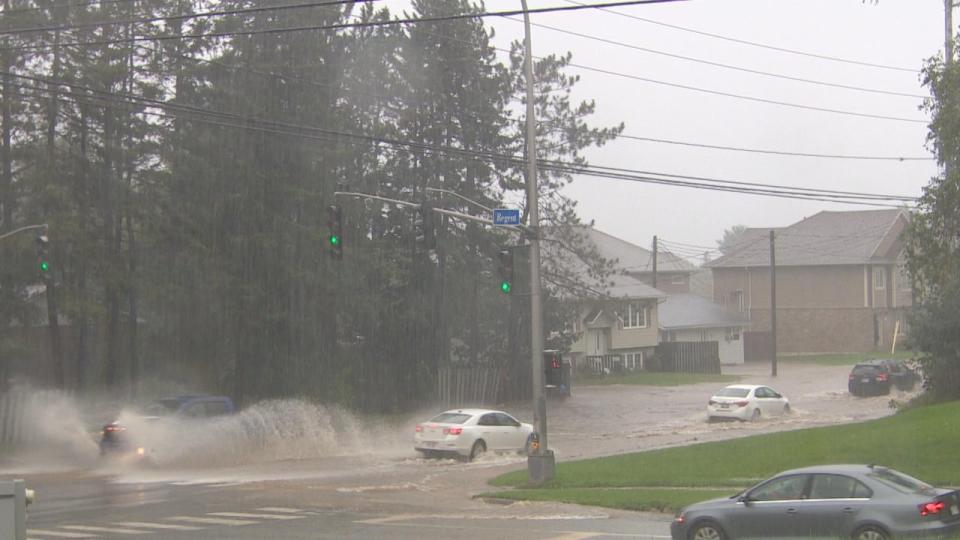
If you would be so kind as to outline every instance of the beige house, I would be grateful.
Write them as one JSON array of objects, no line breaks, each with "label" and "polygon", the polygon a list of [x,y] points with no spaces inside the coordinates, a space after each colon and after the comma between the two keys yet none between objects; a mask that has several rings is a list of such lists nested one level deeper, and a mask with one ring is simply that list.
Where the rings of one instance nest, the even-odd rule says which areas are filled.
[{"label": "beige house", "polygon": [[[865,352],[890,348],[895,337],[904,334],[904,314],[912,304],[911,285],[903,269],[903,247],[901,235],[909,217],[905,210],[880,210],[819,213],[787,227],[775,229],[749,229],[729,253],[707,264],[713,273],[714,301],[745,315],[751,321],[745,345],[747,359],[760,359],[769,348],[761,343],[769,342],[771,297],[769,233],[773,230],[775,239],[777,320],[777,349],[786,353]],[[751,351],[751,341],[759,346]]]},{"label": "beige house", "polygon": [[569,355],[576,367],[599,371],[623,369],[643,369],[645,361],[653,355],[658,342],[658,303],[667,295],[630,276],[619,275],[613,277],[613,284],[605,290],[607,296],[589,304],[573,324],[573,329],[578,338],[571,347]]}]

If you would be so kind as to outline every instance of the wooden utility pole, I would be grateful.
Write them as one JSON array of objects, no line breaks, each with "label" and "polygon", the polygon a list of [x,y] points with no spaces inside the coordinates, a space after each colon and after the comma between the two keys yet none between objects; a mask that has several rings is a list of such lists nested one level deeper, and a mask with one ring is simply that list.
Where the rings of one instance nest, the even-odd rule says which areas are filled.
[{"label": "wooden utility pole", "polygon": [[944,40],[944,60],[945,66],[949,67],[953,63],[954,55],[954,44],[953,15],[954,0],[944,0],[945,24],[944,28],[945,32]]},{"label": "wooden utility pole", "polygon": [[769,231],[770,252],[770,270],[771,292],[771,348],[772,352],[771,363],[771,376],[777,376],[777,335],[776,306],[776,273],[775,250],[775,234],[773,230]]},{"label": "wooden utility pole", "polygon": [[658,243],[657,236],[654,236],[652,243],[652,287],[657,288],[657,263]]}]

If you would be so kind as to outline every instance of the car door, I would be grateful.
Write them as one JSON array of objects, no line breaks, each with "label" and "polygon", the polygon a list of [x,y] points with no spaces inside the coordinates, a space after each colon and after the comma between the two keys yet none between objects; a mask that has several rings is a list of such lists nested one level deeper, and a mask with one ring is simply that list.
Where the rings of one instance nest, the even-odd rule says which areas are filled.
[{"label": "car door", "polygon": [[488,450],[496,450],[500,449],[503,443],[500,431],[499,421],[495,413],[485,413],[478,420],[476,429],[477,433],[477,437],[484,440]]},{"label": "car door", "polygon": [[810,475],[803,474],[776,477],[747,492],[731,513],[730,520],[733,530],[731,537],[747,539],[767,539],[803,537],[796,531],[804,529],[799,519],[803,514],[803,504]]},{"label": "car door", "polygon": [[769,396],[768,401],[769,401],[770,413],[772,415],[779,415],[783,414],[785,403],[786,405],[786,400],[783,396],[773,389],[769,387],[765,387]]},{"label": "car door", "polygon": [[521,423],[511,416],[505,413],[498,413],[498,418],[502,428],[504,448],[511,450],[522,449],[526,442],[526,435],[521,428]]},{"label": "car door", "polygon": [[807,522],[811,538],[840,538],[850,529],[850,525],[857,517],[862,508],[869,502],[872,492],[868,487],[854,478],[838,474],[813,474],[810,490],[803,519]]},{"label": "car door", "polygon": [[773,396],[774,392],[770,389],[766,387],[759,387],[754,390],[754,395],[758,406],[765,417],[780,414],[775,409],[774,405],[775,405]]}]

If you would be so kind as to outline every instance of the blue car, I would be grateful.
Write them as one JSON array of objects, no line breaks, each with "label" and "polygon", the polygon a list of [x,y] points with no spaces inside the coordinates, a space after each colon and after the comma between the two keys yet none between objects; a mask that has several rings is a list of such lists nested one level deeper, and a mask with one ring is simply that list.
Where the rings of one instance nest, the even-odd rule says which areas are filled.
[{"label": "blue car", "polygon": [[889,540],[893,538],[944,537],[960,532],[960,492],[947,489],[939,489],[892,469],[873,465],[825,465],[785,471],[749,489],[730,497],[690,505],[677,514],[671,526],[671,535],[674,540],[720,540],[796,538],[820,538],[866,540]]}]

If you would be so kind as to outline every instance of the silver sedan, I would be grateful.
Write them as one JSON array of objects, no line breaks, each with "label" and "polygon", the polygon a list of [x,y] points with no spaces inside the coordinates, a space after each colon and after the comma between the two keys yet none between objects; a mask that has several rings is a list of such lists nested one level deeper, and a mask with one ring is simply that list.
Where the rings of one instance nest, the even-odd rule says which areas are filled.
[{"label": "silver sedan", "polygon": [[871,465],[825,465],[786,471],[732,497],[693,504],[677,514],[670,528],[673,540],[712,540],[798,538],[846,538],[856,540],[888,540],[892,538],[943,536],[960,532],[960,492],[935,488],[921,481],[889,468]]}]

